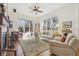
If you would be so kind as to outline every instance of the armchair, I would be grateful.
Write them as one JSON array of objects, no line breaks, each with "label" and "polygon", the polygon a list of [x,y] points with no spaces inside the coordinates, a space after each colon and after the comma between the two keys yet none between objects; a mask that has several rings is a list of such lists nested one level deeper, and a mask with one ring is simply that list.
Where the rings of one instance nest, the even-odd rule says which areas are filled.
[{"label": "armchair", "polygon": [[[76,51],[79,50],[78,47],[79,49],[79,40],[78,40],[72,35],[70,35],[66,40],[66,42],[65,43],[55,40],[49,40],[50,52],[52,55],[65,56],[75,56],[79,55],[79,52]],[[73,38],[70,38],[71,37]],[[68,43],[68,41],[69,41],[69,42]]]}]

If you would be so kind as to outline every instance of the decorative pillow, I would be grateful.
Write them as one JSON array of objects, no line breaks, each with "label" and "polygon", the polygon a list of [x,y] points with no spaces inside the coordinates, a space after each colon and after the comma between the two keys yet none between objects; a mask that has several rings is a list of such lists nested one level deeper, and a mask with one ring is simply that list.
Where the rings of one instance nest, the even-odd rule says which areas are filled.
[{"label": "decorative pillow", "polygon": [[74,35],[73,33],[69,33],[65,41],[66,44],[68,44],[71,39],[76,37]]},{"label": "decorative pillow", "polygon": [[60,41],[63,42],[65,42],[66,38],[63,36],[62,36]]}]

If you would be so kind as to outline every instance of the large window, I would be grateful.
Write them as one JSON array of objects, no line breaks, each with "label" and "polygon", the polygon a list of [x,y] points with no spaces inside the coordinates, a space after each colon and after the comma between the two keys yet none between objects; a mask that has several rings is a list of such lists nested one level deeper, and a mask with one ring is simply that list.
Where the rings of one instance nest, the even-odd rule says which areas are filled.
[{"label": "large window", "polygon": [[18,19],[17,22],[18,26],[17,24],[19,30],[22,32],[29,32],[27,31],[33,32],[33,26],[34,28],[33,24],[34,26],[34,22],[30,20],[22,19]]},{"label": "large window", "polygon": [[56,26],[58,23],[58,17],[56,16],[45,20],[42,20],[40,25],[42,26],[42,30],[41,31],[46,33],[49,32],[53,31],[58,30],[56,27]]}]

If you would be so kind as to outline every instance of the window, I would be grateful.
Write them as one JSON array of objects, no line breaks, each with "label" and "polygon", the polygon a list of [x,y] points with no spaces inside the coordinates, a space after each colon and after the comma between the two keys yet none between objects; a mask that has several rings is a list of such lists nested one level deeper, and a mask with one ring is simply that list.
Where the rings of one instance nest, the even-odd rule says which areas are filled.
[{"label": "window", "polygon": [[[46,20],[42,20],[40,25],[42,26],[42,30],[40,31],[47,33],[45,32],[49,33],[48,32],[50,33],[51,31],[58,30],[58,28],[56,28],[56,26],[58,23],[58,16],[57,16],[50,18]],[[42,22],[43,22],[43,23],[42,24]]]},{"label": "window", "polygon": [[29,32],[27,31],[33,32],[33,24],[34,26],[33,21],[24,19],[18,19],[16,23],[18,27],[18,29],[22,32]]}]

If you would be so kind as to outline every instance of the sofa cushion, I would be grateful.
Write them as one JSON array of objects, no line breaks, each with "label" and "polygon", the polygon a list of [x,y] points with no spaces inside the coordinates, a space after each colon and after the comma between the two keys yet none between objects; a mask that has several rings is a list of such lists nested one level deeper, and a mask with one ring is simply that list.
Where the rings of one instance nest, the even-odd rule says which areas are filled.
[{"label": "sofa cushion", "polygon": [[66,44],[68,44],[71,39],[76,37],[75,36],[73,33],[69,33],[65,41]]},{"label": "sofa cushion", "polygon": [[59,41],[62,39],[59,37],[54,37],[54,40]]},{"label": "sofa cushion", "polygon": [[79,40],[75,38],[72,38],[68,44],[69,46],[75,49],[79,46]]}]

